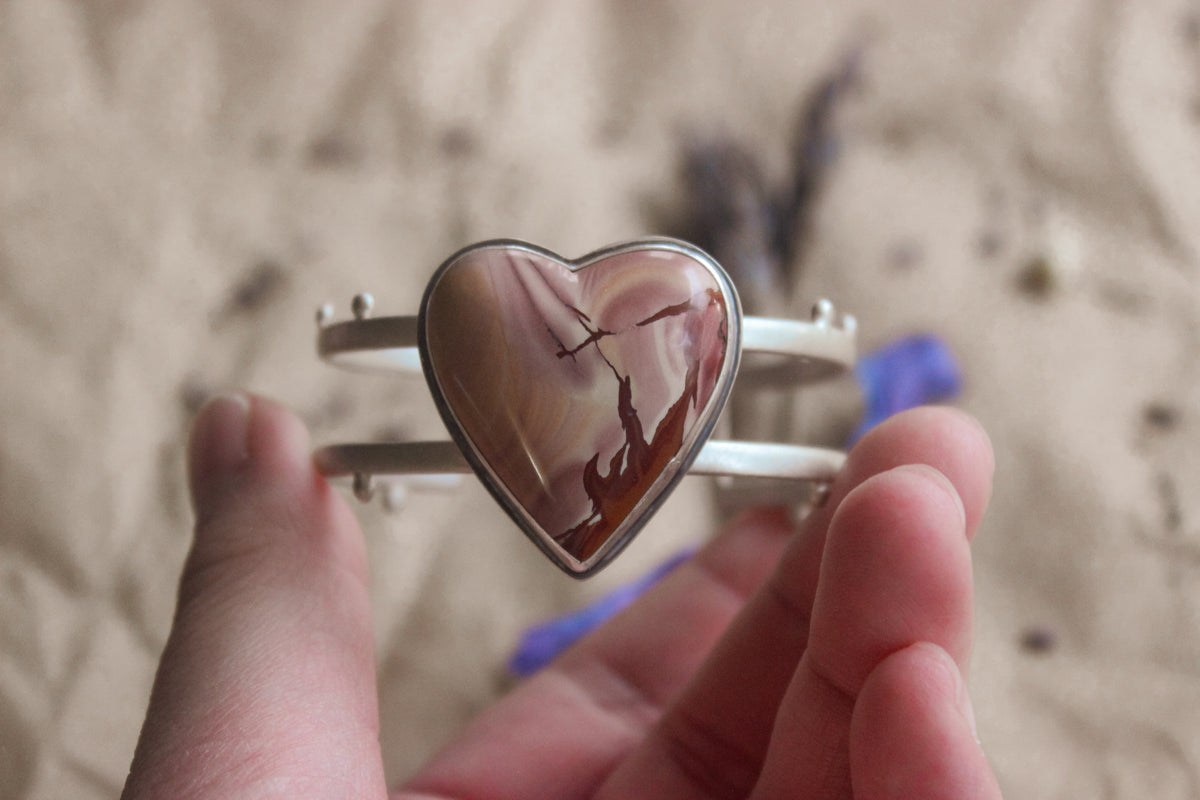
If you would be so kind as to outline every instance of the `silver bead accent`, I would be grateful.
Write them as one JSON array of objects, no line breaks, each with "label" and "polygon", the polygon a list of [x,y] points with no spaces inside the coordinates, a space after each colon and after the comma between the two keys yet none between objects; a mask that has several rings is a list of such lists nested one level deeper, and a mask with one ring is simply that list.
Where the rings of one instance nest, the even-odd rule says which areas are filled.
[{"label": "silver bead accent", "polygon": [[391,481],[384,484],[382,500],[384,510],[390,513],[399,513],[403,508],[408,500],[409,492],[407,485],[401,481]]},{"label": "silver bead accent", "polygon": [[835,312],[833,304],[830,300],[822,298],[815,303],[812,308],[811,317],[813,323],[819,326],[826,327],[830,326],[833,320]]},{"label": "silver bead accent", "polygon": [[352,313],[357,320],[362,320],[367,318],[371,315],[374,305],[374,299],[370,293],[362,293],[354,296],[351,306]]},{"label": "silver bead accent", "polygon": [[792,510],[791,517],[792,523],[797,525],[803,522],[827,504],[831,494],[831,485],[827,482],[822,482],[813,485],[806,500]]},{"label": "silver bead accent", "polygon": [[850,314],[844,314],[842,318],[842,326],[843,330],[850,334],[856,333],[858,325],[856,317]]},{"label": "silver bead accent", "polygon": [[328,324],[332,318],[334,311],[331,304],[326,303],[322,305],[317,309],[315,317],[317,325],[322,327]]},{"label": "silver bead accent", "polygon": [[353,492],[358,500],[365,503],[370,501],[374,494],[374,479],[372,475],[366,473],[356,472],[353,477]]}]

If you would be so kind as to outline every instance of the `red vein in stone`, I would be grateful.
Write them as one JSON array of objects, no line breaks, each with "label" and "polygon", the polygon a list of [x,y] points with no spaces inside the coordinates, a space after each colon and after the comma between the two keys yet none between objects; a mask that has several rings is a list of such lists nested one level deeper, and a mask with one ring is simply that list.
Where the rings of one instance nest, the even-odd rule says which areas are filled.
[{"label": "red vein in stone", "polygon": [[566,346],[553,330],[549,324],[545,324],[546,331],[554,341],[557,346],[556,356],[560,358],[566,356],[570,356],[574,362],[575,360],[575,354],[572,352],[567,352]]},{"label": "red vein in stone", "polygon": [[[651,316],[634,324],[637,327],[645,326],[665,318],[676,316],[684,313],[697,306],[696,302],[696,296],[694,296],[680,303],[669,306],[657,312]],[[718,296],[718,292],[714,289],[707,289],[704,293],[708,295],[710,300],[710,304],[716,300]]]},{"label": "red vein in stone", "polygon": [[[556,354],[559,358],[573,356],[588,346],[599,341],[605,337],[622,333],[629,328],[618,331],[609,331],[602,329],[589,327],[590,318],[576,307],[564,302],[565,306],[578,316],[581,325],[590,335],[575,348],[567,348],[561,340],[550,331],[560,349]],[[667,318],[678,316],[698,307],[696,301],[698,294],[708,294],[710,304],[718,299],[720,293],[713,289],[708,289],[679,303],[668,306],[648,317],[634,323],[630,327],[642,327]]]},{"label": "red vein in stone", "polygon": [[[593,334],[585,344],[597,342],[597,351],[612,370],[618,381],[618,413],[625,436],[625,442],[609,460],[607,475],[600,474],[598,452],[585,465],[583,479],[584,490],[592,503],[592,511],[584,520],[555,538],[569,552],[584,561],[599,549],[680,450],[686,430],[688,407],[698,403],[700,353],[687,368],[682,394],[669,408],[657,428],[651,441],[647,443],[638,413],[632,402],[631,376],[621,376],[600,349],[598,343],[600,337]],[[702,311],[694,296],[687,301],[667,307],[635,325],[642,326],[694,310]],[[708,306],[721,302],[720,293],[710,289],[705,292],[709,299]]]},{"label": "red vein in stone", "polygon": [[561,347],[556,354],[557,358],[569,357],[573,358],[579,352],[594,343],[598,343],[602,339],[615,333],[599,328],[591,329],[582,317],[579,321],[582,327],[589,333],[588,337],[575,347],[569,349],[564,346],[562,342],[555,337]]},{"label": "red vein in stone", "polygon": [[688,406],[694,403],[698,390],[698,364],[692,364],[687,371],[684,390],[668,410],[650,442],[646,442],[637,412],[632,406],[630,378],[620,381],[619,398],[619,413],[626,436],[625,444],[609,459],[607,476],[599,471],[599,454],[594,455],[585,466],[583,481],[585,491],[592,503],[592,512],[586,519],[556,538],[562,546],[582,560],[593,554],[608,538],[670,461],[680,451],[686,426]]},{"label": "red vein in stone", "polygon": [[575,306],[564,301],[565,306],[582,320],[589,322],[591,321],[589,316]]}]

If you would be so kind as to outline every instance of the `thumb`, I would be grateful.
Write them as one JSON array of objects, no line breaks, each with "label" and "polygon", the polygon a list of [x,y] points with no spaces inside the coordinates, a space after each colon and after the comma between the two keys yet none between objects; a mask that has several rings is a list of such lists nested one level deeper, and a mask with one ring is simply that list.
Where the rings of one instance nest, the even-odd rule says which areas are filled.
[{"label": "thumb", "polygon": [[183,571],[174,623],[158,670],[148,712],[123,797],[247,796],[255,789],[307,797],[384,796],[385,790],[379,748],[373,648],[364,543],[351,513],[312,467],[307,434],[299,420],[274,402],[232,394],[209,402],[194,422],[189,452],[191,489],[197,517],[194,542]]}]

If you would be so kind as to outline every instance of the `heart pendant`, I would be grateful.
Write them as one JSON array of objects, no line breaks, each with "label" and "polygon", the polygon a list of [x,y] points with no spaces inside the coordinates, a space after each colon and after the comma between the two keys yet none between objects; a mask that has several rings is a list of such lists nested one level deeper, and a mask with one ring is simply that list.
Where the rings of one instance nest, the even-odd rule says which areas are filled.
[{"label": "heart pendant", "polygon": [[684,473],[709,434],[727,398],[737,368],[741,312],[734,286],[719,265],[699,248],[664,238],[626,243],[571,261],[517,240],[486,242],[460,251],[443,264],[428,285],[421,307],[418,332],[422,363],[433,397],[454,440],[487,488],[532,541],[564,571],[581,578],[602,567],[632,540]]}]

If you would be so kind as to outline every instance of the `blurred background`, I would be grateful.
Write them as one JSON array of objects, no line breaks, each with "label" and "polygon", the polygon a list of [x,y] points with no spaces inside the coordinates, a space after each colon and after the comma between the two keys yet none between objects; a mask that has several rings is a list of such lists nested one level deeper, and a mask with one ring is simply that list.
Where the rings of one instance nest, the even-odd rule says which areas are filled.
[{"label": "blurred background", "polygon": [[[1200,178],[1200,5],[1189,0],[602,2],[0,0],[0,795],[7,798],[113,797],[124,780],[167,629],[190,525],[181,454],[189,418],[211,393],[236,386],[280,397],[305,416],[317,439],[432,437],[442,430],[421,380],[342,375],[313,356],[314,309],[328,301],[345,317],[354,292],[372,291],[379,313],[414,313],[429,274],[450,252],[477,239],[519,236],[573,257],[620,239],[655,233],[685,234],[713,249],[746,287],[758,278],[787,288],[748,296],[747,304],[802,316],[820,295],[858,316],[864,353],[911,334],[935,334],[962,368],[957,404],[979,416],[995,440],[998,468],[993,506],[976,542],[978,642],[970,671],[981,738],[1010,798],[1200,798]],[[393,511],[358,505],[371,550],[385,757],[390,778],[401,778],[509,685],[504,666],[523,627],[584,604],[709,534],[718,521],[709,485],[687,480],[629,551],[596,581],[574,583],[541,558],[474,481],[454,494],[411,494]],[[846,386],[801,394],[796,439],[843,438],[860,412]]]}]

